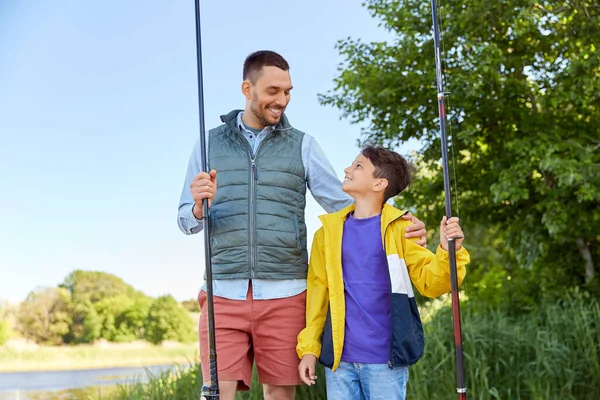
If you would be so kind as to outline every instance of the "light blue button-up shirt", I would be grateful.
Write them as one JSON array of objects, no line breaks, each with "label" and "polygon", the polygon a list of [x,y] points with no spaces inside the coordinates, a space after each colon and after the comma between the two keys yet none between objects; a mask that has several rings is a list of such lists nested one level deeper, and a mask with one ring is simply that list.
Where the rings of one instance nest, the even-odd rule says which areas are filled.
[{"label": "light blue button-up shirt", "polygon": [[[337,177],[331,164],[316,141],[312,136],[305,134],[302,143],[302,158],[305,170],[307,187],[317,202],[328,212],[337,211],[352,203],[352,198],[341,190],[341,182]],[[282,298],[294,296],[306,290],[306,279],[271,280],[259,279],[250,280],[244,279],[233,279],[229,280],[213,280],[213,295],[235,300],[245,300],[247,295],[249,282],[252,283],[253,298],[259,300]],[[194,177],[201,171],[200,142],[198,138],[191,155],[186,178],[179,205],[178,218],[178,225],[185,234],[194,234],[200,232],[203,228],[203,222],[196,219],[192,212],[193,202],[189,186]],[[245,127],[242,120],[243,111],[237,115],[237,126],[250,144],[254,154],[264,138],[272,132],[274,127],[265,127],[258,135]],[[207,285],[203,284],[203,291]]]}]

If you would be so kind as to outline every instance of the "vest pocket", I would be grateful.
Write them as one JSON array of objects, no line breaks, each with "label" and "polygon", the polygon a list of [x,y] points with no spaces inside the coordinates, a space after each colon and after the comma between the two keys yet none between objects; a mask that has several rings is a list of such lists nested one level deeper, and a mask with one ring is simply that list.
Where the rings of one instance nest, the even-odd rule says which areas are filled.
[{"label": "vest pocket", "polygon": [[296,215],[294,215],[294,224],[296,239],[296,249],[300,249],[301,247],[301,241],[299,225],[298,216]]}]

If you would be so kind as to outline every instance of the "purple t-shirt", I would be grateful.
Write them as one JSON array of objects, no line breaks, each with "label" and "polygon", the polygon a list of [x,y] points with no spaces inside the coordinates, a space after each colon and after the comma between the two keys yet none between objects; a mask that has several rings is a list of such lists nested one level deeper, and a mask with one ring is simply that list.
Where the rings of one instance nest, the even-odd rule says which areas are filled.
[{"label": "purple t-shirt", "polygon": [[381,215],[363,219],[355,219],[351,213],[344,223],[342,246],[342,264],[345,293],[346,314],[345,323],[345,338],[341,360],[347,362],[354,362],[380,364],[386,364],[389,360],[391,336],[391,288],[386,256],[383,247],[381,233]]}]

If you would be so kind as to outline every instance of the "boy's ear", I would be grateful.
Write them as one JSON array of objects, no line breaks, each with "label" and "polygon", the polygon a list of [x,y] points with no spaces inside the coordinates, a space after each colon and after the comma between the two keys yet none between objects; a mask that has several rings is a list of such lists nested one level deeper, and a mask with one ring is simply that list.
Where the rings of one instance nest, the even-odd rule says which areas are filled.
[{"label": "boy's ear", "polygon": [[388,185],[388,180],[384,178],[381,178],[377,180],[377,181],[373,186],[373,191],[378,192],[384,192]]}]

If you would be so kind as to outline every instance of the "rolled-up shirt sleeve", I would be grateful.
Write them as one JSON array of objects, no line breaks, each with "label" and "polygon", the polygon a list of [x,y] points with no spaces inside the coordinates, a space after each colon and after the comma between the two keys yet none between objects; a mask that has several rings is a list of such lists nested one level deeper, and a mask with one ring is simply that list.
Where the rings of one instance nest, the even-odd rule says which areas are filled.
[{"label": "rolled-up shirt sleeve", "polygon": [[201,163],[199,149],[200,148],[199,139],[197,139],[190,157],[186,176],[180,199],[178,210],[178,225],[180,229],[184,234],[189,235],[202,231],[203,227],[203,221],[196,219],[192,211],[194,203],[190,189],[190,185],[195,176],[201,171],[200,165]]},{"label": "rolled-up shirt sleeve", "polygon": [[303,141],[303,156],[305,163],[307,185],[310,191],[317,202],[325,211],[329,213],[337,211],[351,204],[353,199],[347,194],[341,190],[342,183],[337,176],[333,167],[325,155],[319,144],[312,136],[305,134]]}]

